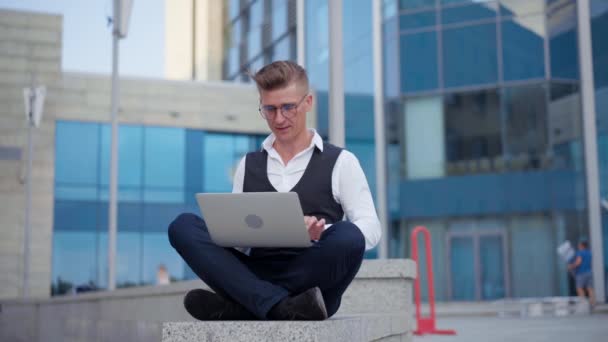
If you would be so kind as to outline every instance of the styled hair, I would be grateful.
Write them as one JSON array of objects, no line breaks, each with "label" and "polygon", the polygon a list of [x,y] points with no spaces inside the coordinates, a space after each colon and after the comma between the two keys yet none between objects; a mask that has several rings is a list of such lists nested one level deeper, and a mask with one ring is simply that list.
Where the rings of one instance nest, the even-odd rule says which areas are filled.
[{"label": "styled hair", "polygon": [[296,63],[291,61],[275,61],[265,66],[255,73],[252,77],[256,84],[259,91],[270,91],[284,88],[295,82],[300,86],[305,88],[308,92],[309,82],[305,69]]}]

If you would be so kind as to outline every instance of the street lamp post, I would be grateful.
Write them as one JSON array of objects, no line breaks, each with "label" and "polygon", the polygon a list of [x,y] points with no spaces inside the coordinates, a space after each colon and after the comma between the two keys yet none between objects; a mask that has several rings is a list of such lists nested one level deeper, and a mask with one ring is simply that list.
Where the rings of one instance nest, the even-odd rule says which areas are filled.
[{"label": "street lamp post", "polygon": [[119,57],[119,39],[126,37],[129,18],[132,6],[132,0],[114,0],[113,5],[113,25],[112,34],[113,38],[112,59],[112,80],[111,103],[111,145],[110,168],[109,199],[109,205],[108,220],[109,224],[108,231],[108,290],[114,290],[116,286],[115,270],[116,248],[117,222],[117,192],[118,170],[118,128],[117,115],[119,104],[119,81],[118,77]]},{"label": "street lamp post", "polygon": [[31,198],[32,178],[31,180],[33,157],[33,142],[32,129],[38,127],[42,118],[44,101],[47,89],[43,86],[35,87],[33,86],[23,89],[25,105],[25,113],[28,125],[27,138],[27,145],[28,149],[26,175],[26,204],[25,213],[24,236],[24,241],[23,278],[23,298],[29,297],[30,250],[31,222]]}]

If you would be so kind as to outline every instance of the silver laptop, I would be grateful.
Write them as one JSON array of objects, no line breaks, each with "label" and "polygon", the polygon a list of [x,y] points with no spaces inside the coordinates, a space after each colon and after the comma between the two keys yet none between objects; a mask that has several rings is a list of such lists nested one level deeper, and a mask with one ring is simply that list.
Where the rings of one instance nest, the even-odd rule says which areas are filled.
[{"label": "silver laptop", "polygon": [[216,244],[226,247],[310,247],[311,243],[304,219],[298,196],[295,192],[282,193],[276,192],[249,192],[245,193],[199,193],[195,195],[212,239]]}]

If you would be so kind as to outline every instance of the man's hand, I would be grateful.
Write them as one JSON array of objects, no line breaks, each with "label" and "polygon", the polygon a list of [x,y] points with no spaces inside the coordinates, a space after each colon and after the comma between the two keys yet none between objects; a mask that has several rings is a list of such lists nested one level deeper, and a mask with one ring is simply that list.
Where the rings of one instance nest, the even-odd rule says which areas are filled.
[{"label": "man's hand", "polygon": [[318,241],[320,239],[322,232],[323,234],[325,223],[325,219],[317,220],[317,218],[313,216],[304,216],[304,220],[306,224],[310,238],[310,239],[314,241]]}]

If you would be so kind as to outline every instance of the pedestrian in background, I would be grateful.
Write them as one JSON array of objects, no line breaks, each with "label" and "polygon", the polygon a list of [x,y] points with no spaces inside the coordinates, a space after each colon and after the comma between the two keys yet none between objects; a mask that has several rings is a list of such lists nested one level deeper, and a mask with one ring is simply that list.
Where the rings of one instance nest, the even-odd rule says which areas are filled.
[{"label": "pedestrian in background", "polygon": [[578,249],[568,266],[569,270],[573,271],[575,279],[577,293],[579,297],[585,297],[585,290],[586,290],[591,306],[595,305],[593,286],[593,279],[591,269],[591,263],[592,257],[591,252],[588,248],[588,243],[585,241],[580,241],[578,245]]}]

